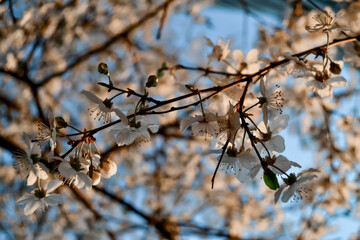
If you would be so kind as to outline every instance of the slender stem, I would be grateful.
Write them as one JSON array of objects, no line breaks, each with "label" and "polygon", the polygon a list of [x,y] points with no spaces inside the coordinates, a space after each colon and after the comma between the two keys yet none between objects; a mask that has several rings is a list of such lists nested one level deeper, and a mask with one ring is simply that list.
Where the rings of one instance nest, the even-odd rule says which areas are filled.
[{"label": "slender stem", "polygon": [[112,97],[107,100],[111,101],[118,96],[119,96],[125,93],[126,92],[121,92],[117,94],[116,94]]},{"label": "slender stem", "polygon": [[241,148],[244,148],[245,139],[246,135],[246,131],[245,130],[242,138],[242,143]]},{"label": "slender stem", "polygon": [[215,178],[219,167],[222,160],[225,152],[229,143],[229,139],[228,139],[223,147],[221,155],[216,167],[216,168],[213,174],[211,181],[212,185],[211,183],[211,187],[213,190]]},{"label": "slender stem", "polygon": [[223,62],[227,64],[229,66],[236,71],[236,73],[240,74],[240,71],[230,63],[226,60],[224,58]]},{"label": "slender stem", "polygon": [[205,121],[206,121],[205,114],[202,101],[200,92],[198,92],[199,100],[200,98],[200,103],[202,114],[203,116]]},{"label": "slender stem", "polygon": [[82,131],[70,125],[66,125],[69,127],[79,132],[80,133],[82,133]]},{"label": "slender stem", "polygon": [[272,167],[273,167],[285,175],[289,178],[291,177],[284,171],[278,167],[274,165],[269,165]]},{"label": "slender stem", "polygon": [[329,41],[329,33],[327,30],[326,34],[327,38],[326,49],[324,56],[325,60],[325,63],[323,67],[323,71],[325,71],[325,69],[328,63],[328,57]]},{"label": "slender stem", "polygon": [[260,101],[258,101],[258,102],[249,107],[243,111],[244,113],[256,106],[260,104]]},{"label": "slender stem", "polygon": [[248,116],[247,117],[252,123],[259,132],[264,135],[265,133],[262,132],[258,127],[254,121]]},{"label": "slender stem", "polygon": [[258,141],[260,142],[266,151],[269,157],[271,157],[271,155],[269,151],[263,141],[259,139]]}]

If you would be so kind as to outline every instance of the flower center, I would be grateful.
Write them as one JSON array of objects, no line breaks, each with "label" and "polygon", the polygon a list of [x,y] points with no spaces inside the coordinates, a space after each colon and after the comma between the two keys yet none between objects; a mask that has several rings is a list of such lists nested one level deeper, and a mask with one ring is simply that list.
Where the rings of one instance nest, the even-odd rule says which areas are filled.
[{"label": "flower center", "polygon": [[46,195],[46,190],[42,189],[36,189],[34,193],[35,197],[39,199],[44,198]]},{"label": "flower center", "polygon": [[35,164],[39,162],[39,158],[36,156],[39,156],[35,154],[31,154],[30,158],[33,162],[33,164]]},{"label": "flower center", "polygon": [[111,109],[111,108],[113,104],[114,103],[110,102],[112,101],[106,98],[103,102],[103,103],[105,106],[106,107],[109,109]]},{"label": "flower center", "polygon": [[237,152],[236,148],[231,147],[230,146],[227,150],[226,154],[231,157],[236,157],[237,153]]},{"label": "flower center", "polygon": [[317,71],[319,72],[316,72],[315,76],[315,80],[322,83],[326,82],[329,78],[330,77],[328,73],[327,72],[323,72]]},{"label": "flower center", "polygon": [[268,106],[274,108],[282,114],[282,109],[284,101],[285,101],[282,95],[282,90],[281,90],[279,85],[277,84],[276,84],[274,89],[272,90],[270,95],[267,100]]},{"label": "flower center", "polygon": [[283,178],[284,182],[288,185],[290,186],[291,185],[296,182],[297,179],[295,174],[293,173],[291,173],[288,178]]},{"label": "flower center", "polygon": [[130,127],[139,128],[141,127],[141,122],[140,121],[136,122],[134,120],[130,122],[129,121],[129,125]]}]

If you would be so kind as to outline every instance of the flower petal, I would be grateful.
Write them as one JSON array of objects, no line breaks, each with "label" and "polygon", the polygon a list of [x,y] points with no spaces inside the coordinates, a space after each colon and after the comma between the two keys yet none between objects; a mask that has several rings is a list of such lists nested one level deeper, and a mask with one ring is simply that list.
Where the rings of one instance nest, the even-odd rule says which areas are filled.
[{"label": "flower petal", "polygon": [[285,114],[282,114],[277,116],[273,119],[271,126],[271,131],[273,135],[278,134],[278,133],[288,127],[289,116]]},{"label": "flower petal", "polygon": [[61,176],[65,177],[66,178],[71,178],[75,176],[76,175],[76,171],[71,167],[70,163],[64,160],[64,161],[61,162],[58,168],[59,171]]},{"label": "flower petal", "polygon": [[249,174],[251,178],[255,178],[259,171],[261,167],[261,166],[262,165],[258,164],[256,165],[250,170]]},{"label": "flower petal", "polygon": [[25,215],[29,215],[33,213],[34,213],[34,211],[41,207],[42,204],[41,201],[37,200],[33,200],[35,201],[30,202],[25,206],[24,211]]},{"label": "flower petal", "polygon": [[36,182],[37,178],[36,174],[35,173],[31,168],[28,176],[27,179],[27,184],[28,186],[32,185]]},{"label": "flower petal", "polygon": [[269,150],[273,150],[279,153],[284,152],[285,148],[285,142],[283,137],[279,135],[277,135],[273,137],[266,143],[268,144],[266,144]]},{"label": "flower petal", "polygon": [[201,121],[203,120],[203,116],[199,115],[197,115],[193,117],[191,116],[185,118],[180,121],[180,131],[182,132],[189,127],[192,123],[196,122]]},{"label": "flower petal", "polygon": [[89,100],[97,104],[103,103],[103,101],[94,94],[88,91],[84,90],[82,90],[81,93],[82,94],[86,96]]},{"label": "flower petal", "polygon": [[328,80],[327,81],[328,84],[334,87],[344,87],[348,85],[347,81],[344,77],[338,76],[339,77],[335,77],[331,78]]},{"label": "flower petal", "polygon": [[[236,63],[240,65],[240,64],[245,62],[245,58],[244,54],[241,50],[235,49],[237,50],[234,50],[232,54],[232,58],[234,59]],[[237,66],[235,67],[239,67],[241,66]]]},{"label": "flower petal", "polygon": [[126,115],[118,109],[114,109],[114,111],[119,118],[121,119],[122,123],[124,123],[126,126],[128,123],[128,119]]},{"label": "flower petal", "polygon": [[37,199],[33,194],[29,193],[25,193],[25,195],[24,195],[17,200],[16,203],[21,205],[22,204],[28,203]]},{"label": "flower petal", "polygon": [[44,164],[39,162],[40,163],[35,164],[34,166],[37,172],[38,173],[36,173],[39,178],[43,180],[47,179],[48,177],[49,172],[47,168]]},{"label": "flower petal", "polygon": [[285,190],[281,198],[281,199],[283,202],[287,202],[294,194],[297,187],[297,183],[296,182],[292,184],[289,188]]},{"label": "flower petal", "polygon": [[52,192],[56,189],[63,184],[63,182],[59,180],[53,180],[49,181],[45,186],[44,189],[48,190],[47,191],[47,193],[51,193]]},{"label": "flower petal", "polygon": [[44,203],[50,206],[55,206],[63,203],[63,198],[61,194],[51,194],[47,196],[43,199],[43,201]]},{"label": "flower petal", "polygon": [[286,185],[283,184],[280,188],[278,188],[274,194],[274,200],[275,204],[276,204],[280,196]]},{"label": "flower petal", "polygon": [[258,60],[258,56],[259,52],[257,49],[253,49],[249,51],[247,55],[247,60],[246,58],[247,63],[252,63],[257,61]]}]

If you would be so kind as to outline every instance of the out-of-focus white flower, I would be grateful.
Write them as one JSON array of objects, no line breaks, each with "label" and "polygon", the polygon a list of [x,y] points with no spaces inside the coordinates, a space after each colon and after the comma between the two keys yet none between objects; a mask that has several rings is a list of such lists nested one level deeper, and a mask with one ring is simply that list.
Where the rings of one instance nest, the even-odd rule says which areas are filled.
[{"label": "out-of-focus white flower", "polygon": [[289,60],[289,62],[286,66],[287,71],[289,74],[293,74],[296,77],[304,77],[312,74],[310,72],[311,68],[307,66],[305,62],[296,57],[295,57],[288,53],[284,53],[284,57]]},{"label": "out-of-focus white flower", "polygon": [[313,27],[307,26],[305,28],[307,31],[312,32],[316,32],[321,30],[324,32],[331,32],[332,30],[341,29],[343,29],[341,27],[336,24],[336,22],[340,17],[342,15],[338,14],[335,14],[331,12],[325,12],[327,11],[323,12],[319,12],[321,13],[315,15],[313,18],[317,23]]},{"label": "out-of-focus white flower", "polygon": [[[276,174],[282,174],[290,169],[292,166],[300,168],[301,167],[298,163],[288,160],[285,156],[281,155],[277,156],[268,157],[270,156],[268,156],[264,158],[264,160],[270,169]],[[259,162],[250,169],[250,173],[248,174],[252,177],[250,178],[255,178],[259,173],[262,168],[261,164]],[[283,171],[278,170],[278,168],[282,170]]]},{"label": "out-of-focus white flower", "polygon": [[[314,92],[315,92],[321,97],[326,97],[330,96],[331,99],[333,96],[333,87],[342,87],[347,86],[347,82],[345,78],[341,76],[330,76],[330,75],[327,71],[323,72],[317,71],[311,80],[307,82],[307,87]],[[343,67],[340,64],[341,68]]]},{"label": "out-of-focus white flower", "polygon": [[40,145],[32,143],[30,137],[24,133],[23,135],[25,142],[27,146],[25,152],[21,151],[17,151],[13,153],[15,158],[15,163],[14,165],[17,170],[19,170],[21,175],[27,178],[27,185],[32,185],[36,182],[37,178],[43,179],[47,179],[49,173],[47,168],[44,164],[40,162],[41,152]]},{"label": "out-of-focus white flower", "polygon": [[[278,188],[274,195],[275,204],[276,204],[281,194],[282,194],[281,201],[286,202],[293,196],[294,196],[301,199],[305,197],[307,193],[308,189],[305,183],[307,181],[309,181],[313,179],[318,176],[312,173],[320,172],[320,171],[316,169],[311,168],[300,172],[298,175],[294,176],[296,175],[292,172],[288,178],[283,178],[284,182],[280,188]],[[284,191],[285,187],[287,189]]]},{"label": "out-of-focus white flower", "polygon": [[268,118],[269,110],[276,110],[280,112],[280,114],[282,113],[282,109],[284,101],[284,99],[282,95],[282,90],[281,90],[279,85],[275,85],[275,87],[273,88],[269,88],[266,83],[266,79],[262,78],[260,81],[260,92],[262,96],[259,99],[262,109],[263,115],[263,119],[266,126],[268,123]]},{"label": "out-of-focus white flower", "polygon": [[245,60],[245,56],[244,53],[240,50],[237,49],[233,51],[232,56],[232,57],[235,62],[235,67],[237,71],[235,71],[235,69],[230,66],[226,70],[231,73],[235,73],[239,72],[245,74],[249,74],[257,72],[260,68],[260,65],[258,59],[259,52],[257,49],[253,49],[249,51]]},{"label": "out-of-focus white flower", "polygon": [[219,126],[217,120],[218,119],[216,115],[212,113],[205,113],[205,116],[201,115],[197,115],[193,117],[191,116],[185,118],[181,120],[180,125],[180,131],[182,132],[192,124],[193,124],[192,129],[193,134],[196,136],[204,136],[209,135],[213,137],[216,137],[219,132]]},{"label": "out-of-focus white flower", "polygon": [[66,178],[69,183],[74,185],[80,189],[84,188],[89,191],[92,187],[92,181],[86,174],[88,171],[88,166],[80,161],[79,159],[75,158],[71,158],[70,161],[63,160],[60,164],[58,168],[59,172],[62,177]]},{"label": "out-of-focus white flower", "polygon": [[50,206],[55,206],[59,204],[63,203],[63,198],[61,194],[52,194],[52,192],[60,186],[61,186],[63,182],[58,180],[51,180],[46,184],[44,188],[38,188],[34,190],[30,193],[27,193],[16,201],[17,204],[26,204],[25,208],[24,209],[24,213],[25,215],[29,215],[33,213],[39,208],[45,210],[45,207]]},{"label": "out-of-focus white flower", "polygon": [[154,116],[136,116],[136,122],[133,120],[127,123],[121,122],[117,125],[120,128],[116,129],[110,131],[116,135],[116,141],[118,146],[129,145],[133,143],[139,144],[145,142],[152,140],[149,132],[155,133],[158,131],[159,127],[157,120]]},{"label": "out-of-focus white flower", "polygon": [[37,139],[40,145],[43,146],[47,144],[48,142],[50,143],[51,151],[53,151],[56,147],[56,137],[57,133],[56,126],[56,122],[53,113],[50,111],[49,110],[48,118],[50,126],[49,128],[46,124],[45,124],[41,122],[38,125],[38,139]]},{"label": "out-of-focus white flower", "polygon": [[95,113],[95,119],[99,120],[103,119],[105,124],[111,122],[111,113],[114,112],[119,116],[121,120],[126,122],[127,120],[126,116],[118,109],[117,109],[113,107],[113,103],[108,99],[102,100],[99,98],[94,94],[88,91],[82,89],[81,93],[85,95],[91,102],[95,103],[96,104],[89,108],[90,114],[91,115]]},{"label": "out-of-focus white flower", "polygon": [[100,164],[98,165],[98,169],[103,177],[106,178],[110,178],[112,176],[116,174],[117,170],[117,166],[115,162],[109,159],[100,159]]},{"label": "out-of-focus white flower", "polygon": [[220,38],[215,46],[210,39],[205,37],[204,38],[206,39],[207,45],[213,48],[213,49],[212,53],[208,55],[209,61],[209,62],[213,60],[213,59],[217,59],[219,61],[226,59],[230,52],[229,48],[230,40],[227,40],[224,44]]},{"label": "out-of-focus white flower", "polygon": [[92,163],[96,168],[96,169],[102,177],[106,178],[110,178],[111,176],[115,175],[117,171],[117,167],[116,163],[109,158],[106,158],[102,157],[98,154],[94,154],[93,156]]},{"label": "out-of-focus white flower", "polygon": [[344,54],[343,61],[350,63],[352,65],[357,68],[360,68],[360,44],[357,42],[351,42],[353,43],[346,44],[344,48]]}]

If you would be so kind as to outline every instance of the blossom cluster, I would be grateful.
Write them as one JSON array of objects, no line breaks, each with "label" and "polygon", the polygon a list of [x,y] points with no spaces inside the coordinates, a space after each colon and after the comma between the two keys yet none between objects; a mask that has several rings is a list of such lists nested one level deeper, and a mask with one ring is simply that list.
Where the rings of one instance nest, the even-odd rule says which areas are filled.
[{"label": "blossom cluster", "polygon": [[[262,179],[268,188],[275,191],[274,196],[275,204],[280,199],[285,202],[292,198],[306,198],[307,187],[305,183],[316,178],[319,170],[311,168],[296,174],[294,169],[300,169],[301,165],[281,154],[285,151],[285,140],[281,135],[282,131],[288,127],[290,116],[285,114],[287,101],[284,90],[273,76],[278,74],[284,77],[301,79],[305,86],[305,95],[310,97],[314,95],[323,98],[333,98],[334,87],[347,87],[347,80],[340,75],[345,63],[334,59],[329,53],[331,43],[329,37],[332,30],[345,29],[336,23],[338,18],[328,13],[320,13],[313,18],[318,23],[312,27],[307,26],[306,30],[310,33],[322,31],[328,37],[325,45],[299,53],[279,52],[273,49],[270,53],[272,59],[261,57],[258,49],[250,50],[247,56],[239,49],[231,51],[229,47],[231,42],[219,40],[216,44],[206,37],[206,44],[211,48],[206,68],[201,69],[214,87],[207,88],[186,84],[184,88],[186,92],[181,96],[166,100],[160,100],[150,97],[150,92],[155,92],[158,85],[165,72],[173,72],[180,69],[194,70],[183,66],[169,67],[165,64],[157,71],[157,75],[150,75],[142,93],[138,93],[131,89],[116,88],[111,80],[110,73],[105,63],[99,63],[98,72],[108,77],[109,83],[100,83],[101,86],[118,93],[104,99],[89,91],[84,90],[80,92],[92,103],[89,112],[95,120],[101,120],[103,124],[100,128],[79,130],[59,116],[55,118],[51,111],[48,116],[48,124],[40,122],[37,138],[32,138],[24,132],[24,139],[27,150],[14,152],[15,166],[25,179],[28,186],[37,185],[35,189],[18,199],[17,203],[26,205],[24,211],[26,215],[34,213],[37,209],[60,204],[64,201],[63,196],[52,192],[64,184],[81,189],[90,190],[93,185],[99,184],[102,178],[109,178],[117,173],[117,166],[114,161],[101,155],[94,136],[98,132],[111,127],[110,133],[119,147],[134,145],[140,148],[146,143],[159,131],[160,125],[157,116],[190,107],[197,107],[199,113],[180,119],[179,130],[185,134],[191,126],[192,135],[198,138],[208,140],[212,149],[209,153],[216,155],[217,163],[212,179],[213,185],[218,169],[233,174],[242,183],[249,183]],[[120,96],[133,97],[137,99],[129,111],[115,105],[114,100]],[[192,103],[169,108],[164,111],[163,107],[190,97],[196,99]],[[210,107],[215,94],[225,96],[227,101],[223,101],[216,106]],[[58,143],[61,139],[66,140],[70,149],[62,153]],[[221,64],[223,70],[214,71],[212,65]],[[76,133],[69,133],[64,129],[73,129]],[[225,76],[221,79],[210,74]],[[280,186],[279,180],[284,181]]]}]

